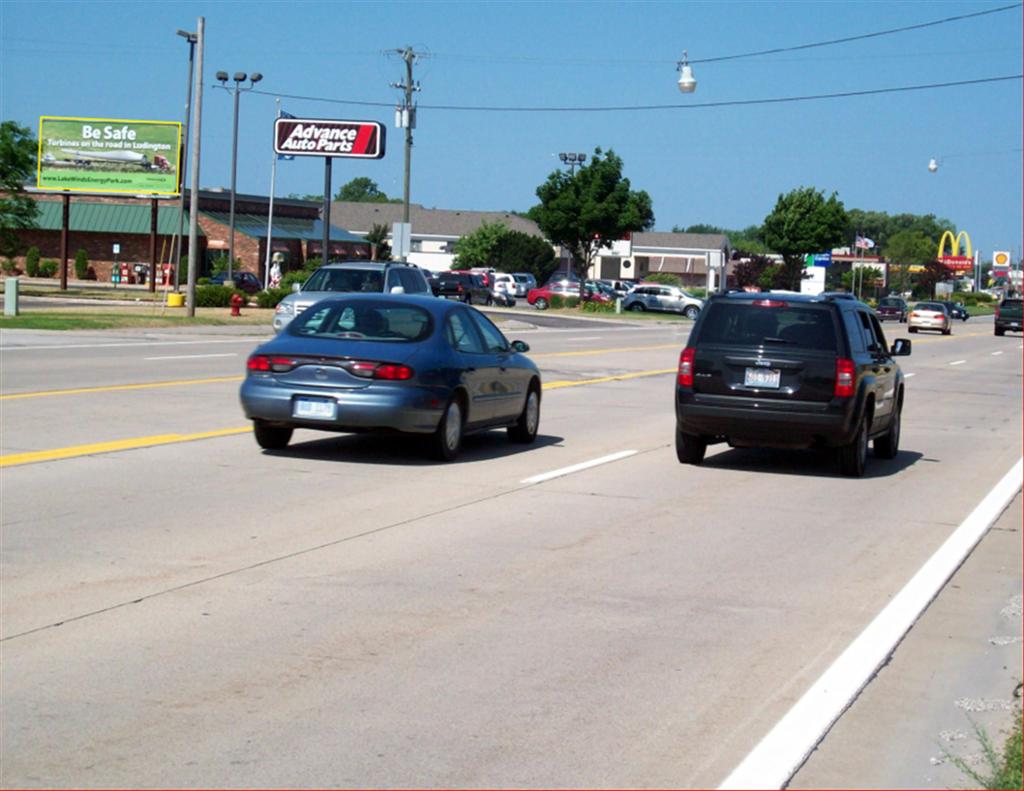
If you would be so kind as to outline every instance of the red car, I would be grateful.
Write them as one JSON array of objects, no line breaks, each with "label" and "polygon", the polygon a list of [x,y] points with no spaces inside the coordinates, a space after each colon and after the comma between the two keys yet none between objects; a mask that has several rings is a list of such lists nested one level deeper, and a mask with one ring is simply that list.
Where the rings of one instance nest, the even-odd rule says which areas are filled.
[{"label": "red car", "polygon": [[[580,294],[579,281],[559,281],[529,290],[527,297],[527,303],[542,311],[549,307],[553,296],[557,296],[564,299],[579,298]],[[612,301],[609,297],[586,286],[583,295],[583,301],[592,301],[604,303],[608,303]]]}]

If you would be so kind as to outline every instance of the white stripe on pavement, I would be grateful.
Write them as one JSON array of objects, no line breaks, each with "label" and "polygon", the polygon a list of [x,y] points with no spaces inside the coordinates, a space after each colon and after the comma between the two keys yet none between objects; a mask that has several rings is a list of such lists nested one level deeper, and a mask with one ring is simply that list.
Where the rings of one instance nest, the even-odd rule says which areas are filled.
[{"label": "white stripe on pavement", "polygon": [[720,789],[782,789],[836,721],[891,654],[907,632],[1021,488],[1024,461],[1022,457],[1015,464],[901,590],[721,784]]},{"label": "white stripe on pavement", "polygon": [[905,373],[904,376],[904,378],[908,378],[912,377],[916,375],[916,373]]},{"label": "white stripe on pavement", "polygon": [[167,356],[147,357],[143,359],[149,361],[164,360],[173,360],[190,359],[211,358],[234,357],[238,356],[238,353],[221,353],[217,354],[208,354],[186,355]]},{"label": "white stripe on pavement", "polygon": [[602,457],[589,461],[541,474],[523,480],[519,483],[528,484],[533,484],[542,482],[608,463],[623,459],[636,454],[637,450],[627,450]]},{"label": "white stripe on pavement", "polygon": [[1004,353],[1001,351],[996,351],[991,353],[993,357],[994,356],[1002,355]]},{"label": "white stripe on pavement", "polygon": [[949,365],[954,366],[964,364],[968,361],[965,360],[957,360],[959,361],[954,361],[949,363]]},{"label": "white stripe on pavement", "polygon": [[112,343],[80,344],[0,346],[0,351],[7,352],[49,350],[87,349],[108,348],[140,348],[150,346],[167,346],[239,343],[258,344],[264,342],[270,338],[255,335],[231,339],[218,339],[175,341],[147,341]]}]

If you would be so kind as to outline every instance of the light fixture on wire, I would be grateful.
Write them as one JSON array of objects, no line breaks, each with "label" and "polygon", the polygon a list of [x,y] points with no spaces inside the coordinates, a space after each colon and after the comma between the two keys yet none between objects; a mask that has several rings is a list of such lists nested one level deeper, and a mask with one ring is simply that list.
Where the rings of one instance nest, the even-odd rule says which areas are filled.
[{"label": "light fixture on wire", "polygon": [[697,82],[693,74],[692,68],[688,62],[688,53],[684,49],[683,59],[677,63],[677,67],[680,73],[678,84],[679,90],[683,93],[692,93],[696,90]]}]

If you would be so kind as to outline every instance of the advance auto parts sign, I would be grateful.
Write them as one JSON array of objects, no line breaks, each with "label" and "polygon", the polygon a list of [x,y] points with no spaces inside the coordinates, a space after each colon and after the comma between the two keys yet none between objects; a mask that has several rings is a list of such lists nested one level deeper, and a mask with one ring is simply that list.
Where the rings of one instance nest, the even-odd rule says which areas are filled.
[{"label": "advance auto parts sign", "polygon": [[275,120],[275,136],[274,149],[277,154],[298,156],[343,157],[377,159],[383,158],[385,151],[385,128],[381,123],[372,121],[353,121],[283,118]]},{"label": "advance auto parts sign", "polygon": [[49,190],[166,195],[178,195],[181,122],[150,121],[42,116],[39,123],[37,185],[39,189]]}]

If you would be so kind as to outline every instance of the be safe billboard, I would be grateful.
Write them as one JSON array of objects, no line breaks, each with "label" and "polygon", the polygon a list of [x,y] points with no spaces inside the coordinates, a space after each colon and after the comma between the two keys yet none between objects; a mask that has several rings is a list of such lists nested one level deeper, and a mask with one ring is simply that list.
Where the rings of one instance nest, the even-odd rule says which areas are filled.
[{"label": "be safe billboard", "polygon": [[181,122],[41,116],[39,124],[39,142],[37,172],[37,187],[46,190],[175,195],[179,191],[179,154],[181,142]]},{"label": "be safe billboard", "polygon": [[385,127],[381,123],[373,121],[361,121],[285,118],[276,119],[275,128],[274,150],[278,154],[297,156],[340,157],[379,159],[385,155]]}]

